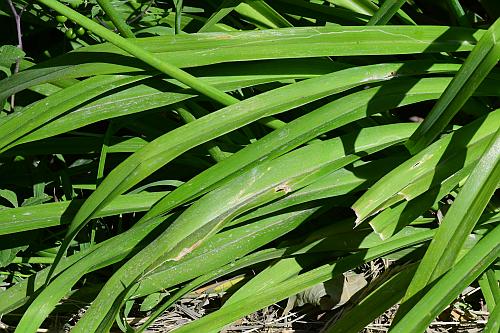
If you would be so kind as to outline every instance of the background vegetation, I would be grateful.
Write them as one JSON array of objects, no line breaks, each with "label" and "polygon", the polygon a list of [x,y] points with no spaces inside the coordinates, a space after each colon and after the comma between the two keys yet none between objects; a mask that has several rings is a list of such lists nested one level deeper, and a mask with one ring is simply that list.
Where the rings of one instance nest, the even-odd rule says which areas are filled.
[{"label": "background vegetation", "polygon": [[[389,332],[421,332],[471,284],[491,314],[485,332],[498,332],[500,314],[499,265],[500,235],[498,198],[493,197],[500,181],[500,149],[499,68],[500,4],[493,0],[470,1],[268,0],[161,1],[157,0],[8,0],[0,2],[0,107],[0,320],[17,332],[33,332],[50,324],[53,317],[73,315],[72,332],[107,332],[113,327],[128,332],[142,332],[168,308],[197,288],[225,279],[233,284],[218,309],[173,331],[180,332],[217,332],[238,319],[287,298],[290,306],[318,302],[327,295],[338,312],[323,328],[324,332],[358,332],[395,304],[400,304]],[[382,275],[353,283],[369,266],[382,261],[387,264]],[[132,315],[144,318],[140,325],[131,325],[126,319]]]}]

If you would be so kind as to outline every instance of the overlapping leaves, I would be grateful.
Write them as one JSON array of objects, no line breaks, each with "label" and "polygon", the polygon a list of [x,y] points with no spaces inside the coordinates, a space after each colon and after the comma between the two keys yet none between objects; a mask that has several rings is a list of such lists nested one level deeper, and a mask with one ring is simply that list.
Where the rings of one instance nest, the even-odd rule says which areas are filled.
[{"label": "overlapping leaves", "polygon": [[[67,173],[56,174],[65,187],[65,201],[0,210],[1,236],[67,224],[66,235],[52,266],[0,293],[0,313],[8,313],[29,303],[16,331],[34,333],[62,299],[68,296],[84,275],[121,261],[121,265],[102,284],[89,309],[72,330],[76,332],[107,332],[119,317],[124,303],[173,288],[178,291],[156,310],[141,331],[168,306],[201,284],[256,264],[278,260],[244,287],[222,309],[181,328],[175,332],[216,331],[245,315],[339,275],[369,261],[402,251],[414,255],[412,264],[401,266],[388,276],[373,282],[355,306],[328,330],[349,332],[348,322],[359,322],[359,329],[402,298],[417,307],[408,311],[403,304],[394,331],[408,332],[421,307],[428,303],[432,311],[411,330],[421,330],[498,256],[496,208],[483,212],[498,184],[498,126],[500,114],[488,98],[500,96],[499,77],[490,53],[496,56],[495,24],[489,31],[441,26],[327,26],[295,27],[299,7],[307,18],[336,19],[362,23],[376,11],[369,24],[387,23],[396,12],[401,21],[415,23],[401,7],[402,1],[388,1],[380,7],[352,3],[350,9],[330,8],[321,15],[316,3],[303,1],[238,2],[224,1],[205,21],[201,31],[229,27],[218,23],[232,12],[258,30],[181,34],[126,41],[100,26],[93,32],[111,42],[85,47],[28,68],[0,82],[0,100],[29,89],[46,96],[0,119],[0,156],[4,162],[16,156],[50,155],[65,160],[59,154],[85,156],[76,167],[71,165],[64,172],[89,173],[97,163],[99,171],[90,187],[83,178],[72,184]],[[404,113],[425,107],[424,102],[438,99],[435,109],[455,114],[470,96],[480,111],[469,112],[460,128],[449,126],[451,116],[427,140],[421,135],[424,125],[406,122]],[[65,257],[74,239],[93,219],[145,211],[145,215],[134,216],[131,228]],[[450,193],[458,193],[440,226],[428,212]],[[218,147],[218,163],[202,167],[193,161],[205,161],[205,143]],[[111,121],[125,132],[85,133],[103,121]],[[464,88],[468,95],[452,95],[463,102],[451,111],[443,107],[451,92]],[[413,134],[421,151],[412,158],[401,145]],[[186,157],[196,167],[195,173],[185,176],[175,163]],[[358,218],[336,221],[336,210],[352,206]],[[471,63],[480,63],[472,86],[463,78]],[[188,123],[180,124],[177,118],[181,101],[184,112],[193,112]],[[71,16],[70,10],[50,0],[41,1]],[[179,6],[175,10],[174,31],[182,29]],[[481,72],[481,49],[488,49],[486,71]],[[70,201],[77,188],[92,189],[89,193]],[[435,238],[419,265],[421,254],[434,234]],[[425,292],[421,302],[414,302],[414,293]],[[81,19],[80,23],[91,31],[94,23]],[[423,60],[403,60],[402,53],[419,58]],[[460,55],[472,50],[464,66]],[[104,164],[110,168],[100,181]],[[296,231],[310,230],[302,239]],[[445,293],[441,285],[453,286]],[[256,290],[266,291],[248,298]],[[388,289],[396,293],[386,299]],[[271,280],[264,277],[281,273]]]}]

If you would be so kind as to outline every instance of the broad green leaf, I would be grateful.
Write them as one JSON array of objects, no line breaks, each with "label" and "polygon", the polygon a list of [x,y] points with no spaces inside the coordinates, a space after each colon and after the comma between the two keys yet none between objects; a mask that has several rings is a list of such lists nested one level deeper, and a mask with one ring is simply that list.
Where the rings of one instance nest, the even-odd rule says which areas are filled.
[{"label": "broad green leaf", "polygon": [[[4,189],[0,189],[0,197],[8,201],[13,207],[17,207],[19,206],[17,197],[16,193],[10,190]],[[0,213],[1,215],[1,211]]]},{"label": "broad green leaf", "polygon": [[[172,267],[163,267],[149,275],[145,275],[137,285],[131,289],[131,297],[141,296],[170,287],[182,282],[187,281],[203,273],[199,267],[209,270],[227,262],[236,257],[244,254],[264,244],[299,225],[318,209],[311,208],[272,217],[262,221],[249,228],[241,228],[222,234],[209,242],[205,246],[194,252],[183,261]],[[87,252],[84,257],[79,256],[66,270],[59,274],[47,288],[43,289],[35,301],[38,304],[43,304],[43,309],[34,307],[34,311],[43,311],[40,318],[48,315],[60,299],[69,292],[71,288],[84,274],[113,263],[126,257],[132,249],[143,241],[149,231],[157,227],[160,220],[137,229],[133,229],[101,244]],[[5,299],[10,301],[5,304],[0,303],[0,308],[7,307],[19,306],[25,293],[24,289],[17,287],[6,291]],[[38,274],[35,287],[39,288],[48,272],[44,270],[44,274]],[[30,325],[36,325],[32,317],[29,321]],[[211,262],[206,262],[207,258],[211,258]],[[172,275],[172,270],[178,273]],[[253,240],[258,236],[258,241]]]},{"label": "broad green leaf", "polygon": [[[296,212],[284,213],[247,225],[227,230],[216,235],[177,263],[173,264],[168,262],[142,277],[131,290],[128,297],[139,297],[174,286],[199,274],[208,267],[217,267],[221,264],[259,247],[268,240],[279,236],[294,227],[310,214],[305,210],[301,213],[298,209]],[[316,252],[330,253],[336,251],[357,251],[379,245],[383,242],[368,229],[352,229],[352,219],[341,221],[335,221],[331,225],[316,230],[299,245],[291,245],[276,249],[277,255],[271,258],[266,255],[267,260],[279,257],[285,254],[294,255]],[[406,236],[422,230],[410,227],[399,233],[398,237]]]},{"label": "broad green leaf", "polygon": [[[128,115],[177,103],[197,96],[196,92],[186,88],[179,87],[171,80],[164,80],[162,85],[158,78],[150,78],[132,86],[127,86],[116,92],[102,97],[80,106],[38,129],[18,140],[16,144],[38,140],[73,130],[103,120]],[[273,63],[262,64],[257,71],[254,66],[235,68],[226,76],[221,72],[221,76],[201,77],[200,80],[205,81],[221,90],[228,91],[279,80],[286,79],[305,78],[316,77],[322,74],[326,74],[345,67],[345,65],[322,61],[308,64],[294,61],[283,63],[284,68],[291,66],[295,70],[272,70]],[[442,71],[458,69],[456,65],[435,66],[437,71]],[[43,106],[46,100],[41,100],[36,104]],[[248,74],[251,70],[253,74]],[[65,95],[64,91],[61,95]]]},{"label": "broad green leaf", "polygon": [[[160,315],[170,306],[189,292],[198,287],[210,281],[252,265],[275,259],[301,255],[306,255],[319,252],[331,253],[340,249],[345,250],[344,244],[342,240],[350,238],[356,231],[352,230],[352,219],[338,221],[316,231],[309,237],[301,243],[297,245],[292,244],[277,248],[265,249],[248,255],[227,265],[199,277],[188,283],[180,289],[155,311],[141,327],[137,332],[142,332]],[[357,242],[361,248],[368,248],[381,245],[380,239],[375,238],[374,241],[370,241],[364,244]],[[422,232],[422,230],[414,228],[398,235],[398,237],[407,237],[416,233]],[[348,244],[347,249],[351,251],[352,247]]]},{"label": "broad green leaf", "polygon": [[[168,93],[162,93],[161,89],[151,85],[153,81],[151,80],[110,96],[106,96],[80,108],[58,119],[53,123],[38,129],[26,137],[19,140],[16,144],[39,139],[65,132],[101,120],[159,107],[174,103],[193,96],[191,91],[179,90]],[[140,80],[146,77],[135,76],[120,82],[120,76],[107,78],[103,77],[101,83],[99,79],[93,80],[100,90],[94,92],[90,81],[64,90],[55,95],[36,103],[19,117],[25,121],[32,120],[33,114],[53,103],[58,105],[57,109],[49,113],[44,113],[41,121],[45,122],[70,109],[74,105],[86,101],[94,94],[98,94],[107,88],[104,82],[111,79],[112,88],[131,82]],[[409,75],[421,72],[433,72],[452,71],[458,69],[457,65],[449,64],[432,64],[424,62],[406,63],[398,75]],[[228,85],[224,82],[218,81],[208,82],[218,88],[228,90],[244,87],[240,84],[252,79],[247,76],[243,77],[236,76],[234,81]],[[2,128],[7,134],[10,129],[9,125],[19,127],[22,120],[14,118],[3,124]],[[322,68],[317,68],[324,73],[343,66],[324,63],[318,63]],[[253,76],[259,82],[279,79],[280,76],[267,75]],[[368,82],[374,79],[365,80],[367,76],[377,74],[369,72],[370,68],[366,68],[366,75],[360,79],[360,84]],[[263,73],[269,73],[270,68],[265,66],[259,69]],[[396,64],[387,67],[388,72],[394,72]],[[64,100],[71,101],[71,104],[60,104],[62,95]],[[16,137],[22,136],[24,131],[17,129]],[[73,97],[74,92],[81,94],[79,100]],[[36,122],[30,127],[26,128],[25,132],[40,123]],[[297,74],[305,70],[299,67],[295,70]],[[350,72],[342,72],[338,75],[348,75]],[[288,74],[280,77],[298,77]],[[121,84],[113,82],[116,78]],[[255,69],[253,65],[249,70]],[[82,90],[82,85],[87,90]]]},{"label": "broad green leaf", "polygon": [[4,67],[9,68],[17,61],[23,58],[26,54],[19,47],[11,45],[4,45],[0,46],[0,66]]},{"label": "broad green leaf", "polygon": [[[28,206],[0,209],[1,248],[11,250],[30,243],[28,250],[17,255],[6,269],[15,285],[0,291],[0,313],[6,320],[21,321],[18,332],[34,332],[45,319],[74,312],[74,304],[91,304],[74,332],[109,332],[116,324],[124,331],[135,331],[127,322],[132,305],[144,297],[157,297],[148,307],[157,305],[138,331],[144,331],[164,310],[197,288],[213,284],[215,279],[232,280],[254,270],[258,276],[239,289],[222,308],[178,330],[213,333],[267,305],[300,293],[324,294],[324,281],[342,280],[343,274],[370,260],[420,261],[452,202],[463,193],[471,174],[498,128],[496,99],[500,96],[498,67],[482,74],[484,79],[437,143],[451,136],[450,143],[433,152],[438,157],[416,173],[402,170],[413,158],[403,145],[435,100],[440,98],[481,38],[488,35],[486,23],[492,24],[491,0],[481,0],[480,8],[464,6],[474,28],[438,26],[364,26],[374,14],[397,24],[449,24],[465,13],[457,1],[449,0],[455,10],[446,18],[446,4],[435,3],[435,12],[429,12],[430,1],[405,3],[405,12],[395,10],[403,1],[339,0],[255,0],[160,4],[153,2],[111,0],[111,10],[97,12],[99,6],[76,0],[81,6],[76,12],[66,7],[68,1],[42,0],[27,7],[22,17],[27,55],[50,60],[35,64],[20,58],[20,72],[0,81],[0,98],[15,95],[15,105],[0,113],[0,182]],[[351,303],[365,310],[351,319],[361,326],[400,299],[414,273],[410,271],[379,290],[395,289],[393,295],[363,293]],[[492,197],[477,222],[453,257],[456,264],[496,226],[499,217],[497,197]],[[353,228],[354,218],[342,220],[355,200],[369,187],[388,190],[371,199],[380,201],[367,214],[368,223]],[[62,30],[84,26],[86,34],[58,45],[59,37],[47,44],[45,54],[32,54],[32,37],[48,28]],[[124,40],[112,31],[114,11],[141,36],[162,36]],[[497,311],[494,302],[498,276],[491,282],[480,281],[490,312]],[[13,18],[7,3],[0,1],[0,16]],[[69,16],[68,22],[60,25],[53,20],[59,11]],[[499,273],[498,265],[490,264],[490,279]],[[397,169],[400,177],[385,177]],[[494,320],[485,329],[496,329]]]},{"label": "broad green leaf", "polygon": [[[230,157],[198,175],[175,190],[164,198],[147,213],[143,220],[162,214],[210,189],[213,185],[222,180],[227,181],[232,178],[230,176],[250,167],[259,160],[275,157],[328,131],[357,120],[393,107],[409,104],[418,101],[436,98],[437,94],[432,92],[443,88],[449,80],[445,79],[423,79],[419,81],[401,81],[397,83],[385,85],[384,88],[373,88],[358,92],[338,99],[289,123],[282,128],[271,133],[234,154]],[[494,126],[495,122],[489,122],[488,126]],[[498,111],[494,116],[498,116]]]},{"label": "broad green leaf", "polygon": [[[233,258],[243,255],[296,227],[315,212],[318,208],[311,208],[272,217],[266,220],[262,220],[249,228],[241,228],[222,234],[209,242],[203,247],[186,257],[186,261],[177,262],[177,265],[163,267],[149,275],[145,275],[137,285],[131,289],[131,297],[141,296],[173,286],[198,276],[204,272],[208,271],[228,262]],[[35,301],[36,304],[43,304],[43,311],[37,305],[33,306],[34,311],[44,312],[40,317],[43,321],[44,315],[47,316],[60,299],[69,292],[71,288],[84,274],[115,262],[125,257],[159,222],[148,224],[138,230],[134,229],[101,244],[83,257],[81,257],[64,271],[58,275],[52,283],[42,291]],[[40,287],[44,277],[47,273],[46,269],[43,275],[37,276],[36,287]],[[12,306],[14,296],[9,296],[10,300],[6,306]],[[35,317],[29,320],[29,325],[37,324],[32,321]],[[212,261],[207,261],[206,257],[213,257]],[[12,293],[11,288],[5,293]],[[21,291],[17,290],[18,299]],[[18,307],[20,303],[15,303]]]}]

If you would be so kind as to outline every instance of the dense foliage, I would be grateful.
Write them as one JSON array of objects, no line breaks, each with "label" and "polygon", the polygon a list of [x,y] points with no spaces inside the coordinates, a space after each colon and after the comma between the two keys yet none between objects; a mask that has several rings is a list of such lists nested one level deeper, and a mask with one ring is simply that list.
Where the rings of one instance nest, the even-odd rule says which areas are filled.
[{"label": "dense foliage", "polygon": [[[0,156],[0,319],[20,332],[35,332],[54,315],[81,313],[71,332],[107,332],[114,326],[128,332],[142,332],[166,309],[192,291],[219,279],[246,278],[232,289],[220,309],[173,331],[177,332],[215,332],[248,314],[329,281],[343,282],[343,277],[369,262],[384,259],[391,263],[386,273],[367,282],[343,307],[342,313],[324,327],[324,332],[357,332],[394,305],[400,304],[389,332],[422,332],[468,285],[479,285],[491,318],[484,331],[497,332],[500,318],[498,201],[494,195],[500,180],[500,111],[499,107],[500,5],[496,0],[467,1],[269,0],[160,1],[156,0],[7,0],[0,3]],[[126,319],[131,311],[148,318],[140,327],[131,327]]]}]

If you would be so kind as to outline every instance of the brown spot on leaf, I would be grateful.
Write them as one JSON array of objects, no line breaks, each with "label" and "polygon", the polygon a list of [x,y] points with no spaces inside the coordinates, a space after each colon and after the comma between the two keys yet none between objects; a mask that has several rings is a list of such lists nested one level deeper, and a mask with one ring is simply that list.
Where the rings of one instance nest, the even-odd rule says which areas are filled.
[{"label": "brown spot on leaf", "polygon": [[174,258],[173,259],[174,261],[178,261],[182,259],[185,256],[190,253],[200,245],[202,241],[200,240],[199,240],[196,242],[191,246],[187,248],[182,249],[180,253]]},{"label": "brown spot on leaf", "polygon": [[275,192],[284,192],[286,194],[292,191],[292,190],[286,182],[275,187]]},{"label": "brown spot on leaf", "polygon": [[216,36],[215,39],[218,40],[225,40],[232,39],[232,36],[230,35],[218,35],[220,36]]}]

